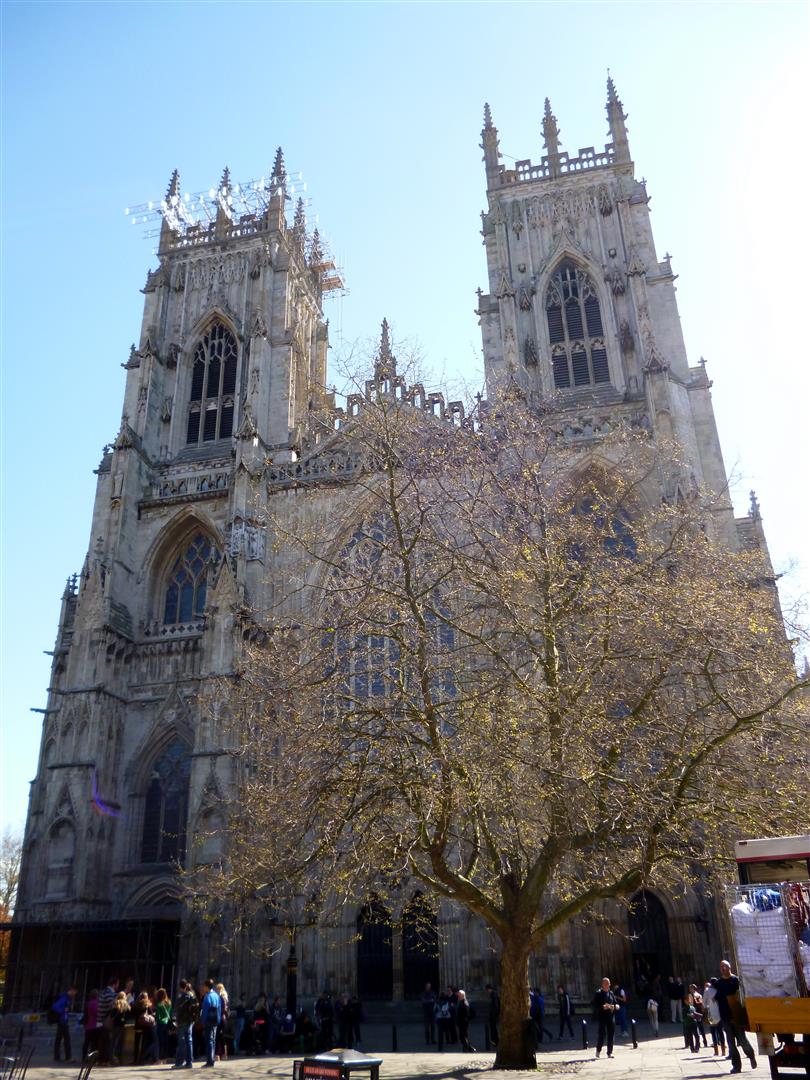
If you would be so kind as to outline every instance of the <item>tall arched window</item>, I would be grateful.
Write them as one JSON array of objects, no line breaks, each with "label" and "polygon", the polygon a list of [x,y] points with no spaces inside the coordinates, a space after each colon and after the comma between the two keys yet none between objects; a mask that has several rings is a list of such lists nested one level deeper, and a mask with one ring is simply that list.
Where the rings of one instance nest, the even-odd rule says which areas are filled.
[{"label": "tall arched window", "polygon": [[557,268],[548,285],[545,301],[555,389],[561,389],[607,383],[610,379],[601,313],[598,297],[590,276],[567,259]]},{"label": "tall arched window", "polygon": [[235,337],[223,323],[217,321],[212,324],[195,348],[187,429],[187,444],[198,444],[228,437],[232,434],[233,428],[237,365],[237,345]]},{"label": "tall arched window", "polygon": [[146,794],[141,851],[141,861],[151,863],[181,862],[185,852],[186,828],[191,760],[189,747],[176,735],[153,765]]},{"label": "tall arched window", "polygon": [[209,574],[219,561],[221,554],[205,533],[197,532],[176,560],[170,572],[165,594],[164,613],[164,624],[169,625],[189,623],[202,616],[204,612]]},{"label": "tall arched window", "polygon": [[73,866],[76,842],[75,829],[70,821],[63,819],[52,825],[48,835],[48,855],[46,893],[48,898],[56,899],[65,898],[71,895],[73,879]]}]

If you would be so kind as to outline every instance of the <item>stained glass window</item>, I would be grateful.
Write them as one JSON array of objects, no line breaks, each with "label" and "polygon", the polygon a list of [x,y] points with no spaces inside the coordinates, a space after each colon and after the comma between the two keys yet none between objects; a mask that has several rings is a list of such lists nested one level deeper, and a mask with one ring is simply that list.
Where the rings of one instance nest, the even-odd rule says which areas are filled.
[{"label": "stained glass window", "polygon": [[219,552],[208,537],[200,531],[194,537],[172,567],[165,595],[164,624],[172,625],[192,622],[204,614],[207,587],[210,570],[219,562]]},{"label": "stained glass window", "polygon": [[141,851],[142,862],[182,862],[185,851],[186,827],[191,760],[189,748],[179,737],[174,737],[153,766],[146,795]]}]

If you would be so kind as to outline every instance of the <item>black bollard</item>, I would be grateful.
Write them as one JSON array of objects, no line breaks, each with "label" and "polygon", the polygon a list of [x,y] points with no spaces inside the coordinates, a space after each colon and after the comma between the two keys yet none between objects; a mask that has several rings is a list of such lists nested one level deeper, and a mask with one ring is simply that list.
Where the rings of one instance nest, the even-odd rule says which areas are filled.
[{"label": "black bollard", "polygon": [[484,1048],[487,1053],[491,1050],[490,1030],[490,1026],[488,1020],[485,1024]]},{"label": "black bollard", "polygon": [[583,1019],[581,1022],[582,1026],[582,1046],[583,1050],[588,1050],[588,1037],[587,1020]]},{"label": "black bollard", "polygon": [[398,1052],[398,1036],[397,1027],[394,1023],[392,1026],[392,1052]]},{"label": "black bollard", "polygon": [[633,1048],[636,1049],[638,1048],[637,1030],[637,1024],[635,1019],[631,1019],[631,1031]]}]

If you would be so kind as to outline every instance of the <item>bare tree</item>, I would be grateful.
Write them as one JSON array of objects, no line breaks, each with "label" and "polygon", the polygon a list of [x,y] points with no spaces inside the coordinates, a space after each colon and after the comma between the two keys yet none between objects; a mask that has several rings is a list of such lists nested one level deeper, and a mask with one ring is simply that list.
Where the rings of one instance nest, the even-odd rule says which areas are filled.
[{"label": "bare tree", "polygon": [[[14,911],[19,880],[23,841],[22,834],[7,828],[0,838],[0,924],[8,923]],[[6,931],[0,933],[0,972],[5,973],[7,967],[10,938],[10,934]]]},{"label": "bare tree", "polygon": [[[287,491],[271,523],[287,587],[279,585],[270,618],[256,619],[242,669],[226,691],[244,787],[232,804],[225,861],[207,870],[206,896],[304,898],[311,911],[392,895],[414,879],[433,897],[453,900],[481,918],[500,940],[502,1012],[496,1066],[522,1068],[533,1058],[523,1036],[528,1007],[528,959],[554,930],[608,898],[628,898],[644,886],[682,883],[689,867],[729,858],[729,837],[792,828],[801,812],[800,773],[783,770],[778,790],[770,779],[797,740],[796,678],[767,558],[758,550],[731,550],[729,509],[695,486],[673,447],[657,446],[645,431],[621,430],[575,447],[561,437],[553,416],[505,398],[473,422],[447,423],[383,394],[371,397],[335,439],[359,461],[339,519],[324,513],[316,490]],[[694,800],[711,809],[695,829]]]}]

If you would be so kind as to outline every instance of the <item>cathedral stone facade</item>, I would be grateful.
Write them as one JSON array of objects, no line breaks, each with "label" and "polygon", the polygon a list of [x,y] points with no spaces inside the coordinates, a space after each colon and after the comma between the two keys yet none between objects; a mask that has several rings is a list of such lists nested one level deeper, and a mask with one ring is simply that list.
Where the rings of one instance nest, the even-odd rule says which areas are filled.
[{"label": "cathedral stone facade", "polygon": [[[249,612],[266,610],[285,571],[285,553],[266,537],[267,514],[344,516],[351,528],[352,456],[332,456],[307,424],[313,405],[326,403],[327,326],[321,302],[340,280],[316,233],[309,235],[301,202],[288,220],[288,184],[280,150],[272,174],[246,213],[238,214],[227,169],[204,222],[190,219],[176,172],[163,202],[157,269],[147,275],[140,341],[125,361],[126,385],[119,435],[101,456],[87,558],[64,592],[37,772],[32,784],[6,994],[12,1009],[36,1005],[56,984],[95,988],[112,972],[158,986],[216,973],[233,990],[285,992],[289,945],[269,922],[239,935],[224,923],[205,924],[183,906],[175,863],[195,858],[191,837],[215,835],[235,779],[217,722],[198,702],[207,682],[234,669]],[[609,141],[602,150],[561,151],[557,124],[547,100],[543,125],[545,156],[503,167],[488,105],[482,134],[488,202],[483,218],[489,287],[477,296],[489,392],[512,380],[537,399],[555,399],[562,437],[582,447],[622,422],[680,441],[689,467],[673,484],[702,483],[723,494],[727,484],[704,364],[690,365],[681,334],[670,259],[655,254],[645,183],[635,179],[622,105],[608,81]],[[464,986],[474,994],[498,976],[496,946],[483,926],[465,912],[442,904],[436,929],[437,956],[426,955],[407,923],[389,934],[351,909],[340,927],[304,929],[295,942],[299,993],[310,999],[324,987],[394,1002],[417,994],[425,980]],[[614,932],[576,922],[561,930],[533,964],[532,979],[546,988],[563,981],[576,997],[586,997],[605,970],[631,984],[638,973],[697,975],[720,942],[718,921],[710,897],[696,889],[678,901],[651,893],[637,915],[608,905],[603,912]],[[754,501],[750,516],[735,520],[730,502],[714,523],[731,547],[765,544]],[[452,417],[453,406],[422,392],[407,405]],[[379,359],[392,366],[385,327]]]}]

